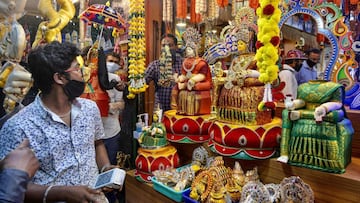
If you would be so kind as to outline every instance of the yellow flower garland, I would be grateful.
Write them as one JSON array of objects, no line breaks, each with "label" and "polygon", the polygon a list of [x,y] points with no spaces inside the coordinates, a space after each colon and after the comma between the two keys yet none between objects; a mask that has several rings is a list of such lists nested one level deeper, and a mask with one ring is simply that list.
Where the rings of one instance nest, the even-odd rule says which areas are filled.
[{"label": "yellow flower garland", "polygon": [[130,9],[129,32],[130,38],[128,54],[129,60],[129,84],[128,91],[129,89],[129,94],[127,98],[131,99],[135,98],[135,94],[138,94],[146,91],[147,85],[144,77],[146,68],[145,63],[145,56],[146,50],[145,45],[145,21],[144,14],[145,16],[144,0],[130,0]]},{"label": "yellow flower garland", "polygon": [[280,30],[278,26],[281,16],[281,11],[278,7],[279,3],[279,0],[260,0],[260,6],[256,12],[259,18],[257,22],[259,30],[257,37],[258,37],[258,42],[260,42],[255,58],[257,61],[257,67],[259,68],[260,74],[259,80],[264,83],[271,83],[277,78],[278,74],[278,67],[276,63],[279,57],[278,54],[278,50]]},{"label": "yellow flower garland", "polygon": [[259,31],[257,36],[258,40],[256,44],[257,50],[255,57],[260,74],[259,80],[265,84],[263,100],[258,106],[258,110],[264,110],[268,108],[272,109],[276,107],[276,103],[272,101],[271,83],[278,78],[278,67],[276,63],[279,57],[278,52],[278,48],[280,41],[280,30],[278,25],[280,21],[281,15],[281,10],[278,8],[280,0],[260,0],[260,5],[257,9],[256,12],[258,16],[258,20],[257,22]]}]

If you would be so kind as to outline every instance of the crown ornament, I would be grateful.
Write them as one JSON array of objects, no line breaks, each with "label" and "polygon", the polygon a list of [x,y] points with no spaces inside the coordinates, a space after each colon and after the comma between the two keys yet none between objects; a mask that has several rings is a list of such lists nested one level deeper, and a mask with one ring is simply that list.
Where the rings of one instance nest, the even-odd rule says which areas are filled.
[{"label": "crown ornament", "polygon": [[185,46],[193,48],[194,50],[198,50],[200,45],[201,37],[201,35],[197,29],[193,27],[188,27],[183,34],[183,38],[185,42]]}]

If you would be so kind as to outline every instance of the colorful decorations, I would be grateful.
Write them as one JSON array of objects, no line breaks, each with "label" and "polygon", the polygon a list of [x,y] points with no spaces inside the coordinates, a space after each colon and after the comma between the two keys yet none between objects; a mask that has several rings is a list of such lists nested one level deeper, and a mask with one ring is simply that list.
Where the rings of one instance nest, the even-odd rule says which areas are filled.
[{"label": "colorful decorations", "polygon": [[173,4],[172,0],[163,0],[163,10],[162,8],[163,14],[163,21],[166,23],[172,23],[173,19]]},{"label": "colorful decorations", "polygon": [[246,126],[244,125],[232,124],[221,122],[215,121],[209,128],[211,139],[209,143],[211,150],[223,156],[239,159],[245,159],[249,160],[260,159],[266,159],[278,155],[277,149],[280,145],[281,125],[281,119],[275,117],[272,122],[267,124]]},{"label": "colorful decorations", "polygon": [[282,120],[281,155],[278,159],[279,161],[290,164],[328,172],[339,173],[344,173],[346,166],[351,162],[351,145],[354,132],[351,121],[346,116],[343,104],[344,93],[344,89],[342,85],[333,82],[319,81],[310,81],[299,86],[298,91],[298,99],[294,100],[282,113]]},{"label": "colorful decorations", "polygon": [[84,11],[79,15],[79,18],[90,24],[94,23],[102,25],[106,27],[111,27],[120,29],[121,28],[125,28],[126,24],[125,20],[121,17],[121,15],[112,8],[107,5],[99,4],[93,4]]},{"label": "colorful decorations", "polygon": [[18,18],[22,17],[26,1],[2,1],[0,4],[0,59],[3,63],[0,72],[0,86],[3,90],[5,97],[3,102],[3,106],[6,112],[9,113],[15,109],[16,103],[20,103],[23,99],[32,85],[32,81],[31,74],[23,67],[19,64],[26,48],[26,37],[24,29],[17,21]]},{"label": "colorful decorations", "polygon": [[33,48],[37,46],[42,43],[48,43],[52,41],[56,40],[61,42],[61,31],[75,15],[75,7],[71,0],[59,0],[55,1],[60,5],[60,10],[57,12],[53,6],[53,0],[39,0],[38,8],[41,14],[49,20],[44,21],[39,24],[35,39],[32,46]]},{"label": "colorful decorations", "polygon": [[176,16],[177,19],[186,19],[187,11],[187,0],[177,0],[176,3],[176,7],[177,11]]},{"label": "colorful decorations", "polygon": [[171,110],[164,113],[164,118],[162,121],[166,128],[167,135],[167,139],[172,142],[181,143],[202,143],[208,141],[210,137],[209,132],[209,128],[212,123],[207,120],[210,118],[210,114],[205,115],[193,116],[189,116],[177,115],[175,110]]},{"label": "colorful decorations", "polygon": [[256,44],[257,52],[255,58],[257,62],[257,66],[260,73],[259,80],[265,84],[265,89],[263,101],[259,105],[259,110],[264,110],[264,107],[271,108],[275,107],[272,99],[271,88],[271,83],[277,78],[278,74],[278,69],[277,62],[279,57],[278,54],[278,48],[280,40],[279,36],[280,30],[278,26],[276,26],[280,21],[281,16],[281,12],[278,7],[279,3],[279,0],[260,0],[260,6],[256,12],[259,17],[257,22],[258,22],[259,31],[258,34],[258,41]]},{"label": "colorful decorations", "polygon": [[175,147],[169,145],[169,146],[164,147],[157,149],[150,149],[138,148],[138,155],[135,160],[136,169],[135,176],[139,181],[151,183],[151,177],[153,176],[152,172],[159,170],[164,170],[169,167],[171,168],[175,168],[179,167],[179,156]]},{"label": "colorful decorations", "polygon": [[144,75],[146,67],[145,64],[145,50],[146,52],[145,43],[145,21],[144,14],[145,16],[144,10],[145,12],[144,5],[144,0],[130,0],[130,17],[129,24],[130,24],[129,31],[130,40],[128,53],[129,51],[129,68],[128,66],[129,72],[129,94],[127,98],[131,99],[135,98],[135,94],[138,94],[144,92],[148,86],[145,80]]}]

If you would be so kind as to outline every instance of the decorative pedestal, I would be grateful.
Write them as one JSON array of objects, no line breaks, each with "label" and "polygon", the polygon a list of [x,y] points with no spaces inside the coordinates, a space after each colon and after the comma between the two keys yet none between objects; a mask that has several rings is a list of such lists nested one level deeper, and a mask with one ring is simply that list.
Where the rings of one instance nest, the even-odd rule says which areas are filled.
[{"label": "decorative pedestal", "polygon": [[273,157],[278,155],[278,150],[280,145],[281,129],[281,119],[276,117],[270,123],[261,125],[246,125],[232,124],[216,121],[211,125],[210,129],[210,133],[211,139],[209,143],[209,146],[211,150],[223,156],[239,159],[245,159],[249,160],[258,159],[265,159]]},{"label": "decorative pedestal", "polygon": [[151,182],[152,172],[156,170],[162,169],[166,169],[167,167],[171,167],[175,168],[179,167],[179,157],[176,148],[172,146],[169,145],[158,149],[149,149],[139,148],[138,151],[138,156],[136,157],[135,164],[136,164],[135,177],[140,181],[147,182]]},{"label": "decorative pedestal", "polygon": [[208,141],[210,137],[209,132],[209,128],[212,123],[207,121],[211,114],[193,116],[177,115],[175,110],[169,110],[164,113],[164,117],[162,121],[166,128],[167,136],[167,140],[178,143],[202,143]]}]

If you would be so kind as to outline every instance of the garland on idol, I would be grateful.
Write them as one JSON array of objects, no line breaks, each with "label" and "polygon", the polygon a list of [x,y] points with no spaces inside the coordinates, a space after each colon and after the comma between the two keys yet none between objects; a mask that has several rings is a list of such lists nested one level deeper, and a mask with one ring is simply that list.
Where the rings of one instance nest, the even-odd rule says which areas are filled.
[{"label": "garland on idol", "polygon": [[271,86],[272,82],[277,79],[278,75],[278,67],[276,64],[279,57],[278,52],[278,48],[280,41],[280,30],[278,26],[281,16],[281,11],[278,7],[280,0],[260,0],[260,5],[257,9],[256,12],[258,16],[258,20],[257,22],[259,31],[257,35],[258,40],[256,44],[257,51],[255,57],[260,74],[259,80],[265,84],[264,97],[262,102],[258,106],[259,110],[264,110],[267,108],[275,109],[275,104],[272,99]]},{"label": "garland on idol", "polygon": [[144,92],[148,86],[144,78],[146,66],[145,65],[145,50],[146,52],[145,43],[145,21],[144,14],[145,16],[144,0],[130,0],[129,34],[130,38],[129,49],[129,81],[130,79],[128,90],[129,88],[129,94],[127,98],[131,99],[135,98],[135,94],[138,94]]}]

